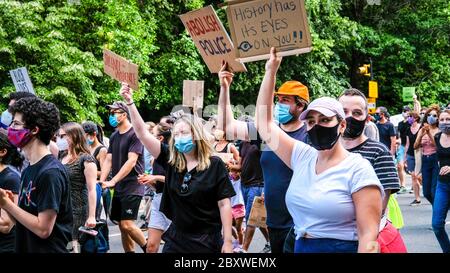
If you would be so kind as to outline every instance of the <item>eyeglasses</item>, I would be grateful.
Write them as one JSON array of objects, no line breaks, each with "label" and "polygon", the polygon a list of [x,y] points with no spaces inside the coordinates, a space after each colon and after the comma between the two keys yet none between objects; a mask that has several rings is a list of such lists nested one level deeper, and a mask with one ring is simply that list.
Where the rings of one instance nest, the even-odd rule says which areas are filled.
[{"label": "eyeglasses", "polygon": [[10,125],[8,125],[14,129],[18,127],[24,127],[25,125],[24,123],[16,121],[12,121]]},{"label": "eyeglasses", "polygon": [[183,178],[183,182],[181,186],[181,193],[183,193],[183,194],[188,192],[189,190],[189,186],[188,182],[190,182],[192,176],[191,175],[188,171],[184,176]]}]

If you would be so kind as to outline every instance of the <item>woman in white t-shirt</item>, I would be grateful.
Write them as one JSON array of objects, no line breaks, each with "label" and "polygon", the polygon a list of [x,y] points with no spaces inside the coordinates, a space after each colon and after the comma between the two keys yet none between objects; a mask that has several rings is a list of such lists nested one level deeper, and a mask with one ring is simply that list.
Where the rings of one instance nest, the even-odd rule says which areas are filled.
[{"label": "woman in white t-shirt", "polygon": [[339,141],[340,136],[346,128],[345,116],[342,106],[337,100],[326,97],[314,100],[299,117],[306,122],[311,146],[291,138],[278,127],[273,121],[272,113],[276,74],[281,62],[281,57],[277,57],[273,47],[270,58],[266,64],[266,71],[257,101],[257,128],[262,138],[284,163],[293,170],[293,176],[286,195],[286,203],[289,211],[294,220],[296,237],[295,252],[375,252],[379,249],[376,242],[381,214],[383,189],[370,163],[359,155],[346,151]]}]

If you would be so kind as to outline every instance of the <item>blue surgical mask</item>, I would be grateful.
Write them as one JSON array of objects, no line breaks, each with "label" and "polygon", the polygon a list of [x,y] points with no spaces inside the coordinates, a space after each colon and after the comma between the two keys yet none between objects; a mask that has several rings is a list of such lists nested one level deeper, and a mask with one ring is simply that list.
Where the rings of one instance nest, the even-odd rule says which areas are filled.
[{"label": "blue surgical mask", "polygon": [[293,115],[289,112],[290,110],[290,106],[286,104],[281,103],[277,103],[275,106],[274,115],[275,113],[275,118],[279,123],[284,124],[288,123],[289,122],[293,119]]},{"label": "blue surgical mask", "polygon": [[440,123],[439,126],[439,128],[443,133],[448,135],[449,133],[450,135],[450,123]]},{"label": "blue surgical mask", "polygon": [[114,115],[110,115],[109,118],[109,122],[111,126],[115,128],[116,127],[118,126],[118,121],[116,116]]},{"label": "blue surgical mask", "polygon": [[12,118],[13,120],[12,114],[7,110],[5,110],[1,115],[1,120],[2,126],[5,130],[12,122]]},{"label": "blue surgical mask", "polygon": [[427,122],[431,125],[436,124],[437,122],[437,118],[433,116],[428,116],[427,118]]},{"label": "blue surgical mask", "polygon": [[89,138],[87,138],[87,142],[88,146],[90,146],[94,144],[94,140],[92,140]]},{"label": "blue surgical mask", "polygon": [[195,146],[191,136],[186,136],[184,137],[179,137],[175,138],[175,148],[181,153],[190,153],[193,149]]}]

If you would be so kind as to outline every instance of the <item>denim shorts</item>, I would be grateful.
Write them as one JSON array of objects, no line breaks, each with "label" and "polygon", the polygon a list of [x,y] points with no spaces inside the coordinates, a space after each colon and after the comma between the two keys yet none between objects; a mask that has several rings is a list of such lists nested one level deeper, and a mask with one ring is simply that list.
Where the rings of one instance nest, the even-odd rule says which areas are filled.
[{"label": "denim shorts", "polygon": [[295,253],[357,253],[358,247],[358,241],[351,241],[334,239],[322,238],[314,239],[301,237],[295,241]]},{"label": "denim shorts", "polygon": [[252,206],[254,198],[258,196],[261,196],[265,188],[261,185],[251,186],[246,186],[242,185],[241,188],[244,200],[245,206],[245,218],[248,224],[248,220]]},{"label": "denim shorts", "polygon": [[407,155],[407,160],[406,158],[407,164],[407,171],[411,173],[415,171],[415,157],[410,155]]}]

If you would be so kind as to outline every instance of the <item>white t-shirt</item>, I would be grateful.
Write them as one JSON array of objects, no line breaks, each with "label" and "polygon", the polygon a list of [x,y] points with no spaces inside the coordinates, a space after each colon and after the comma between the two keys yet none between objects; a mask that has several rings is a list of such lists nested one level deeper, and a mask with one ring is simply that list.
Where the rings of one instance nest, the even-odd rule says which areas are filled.
[{"label": "white t-shirt", "polygon": [[297,239],[306,234],[313,238],[325,238],[354,241],[358,240],[355,210],[352,194],[367,186],[374,185],[380,189],[380,194],[384,195],[383,189],[370,163],[359,154],[352,153],[344,160],[337,165],[317,175],[315,170],[318,154],[317,150],[302,142],[296,141],[292,154],[291,163],[293,174],[286,196],[286,203],[295,225],[295,231]]},{"label": "white t-shirt", "polygon": [[245,205],[241,189],[241,180],[239,179],[235,181],[231,179],[231,180],[234,190],[236,193],[237,194],[232,197],[231,198],[231,207],[233,207],[237,205]]}]

